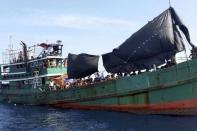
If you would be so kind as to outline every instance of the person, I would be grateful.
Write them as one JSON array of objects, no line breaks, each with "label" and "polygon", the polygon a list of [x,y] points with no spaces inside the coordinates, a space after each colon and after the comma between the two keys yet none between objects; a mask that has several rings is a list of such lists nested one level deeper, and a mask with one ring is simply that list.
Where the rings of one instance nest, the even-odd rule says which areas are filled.
[{"label": "person", "polygon": [[103,71],[100,76],[100,80],[103,80],[101,81],[105,80],[104,73]]},{"label": "person", "polygon": [[133,70],[130,74],[130,76],[135,75],[136,75],[136,72],[134,71]]},{"label": "person", "polygon": [[100,82],[100,76],[98,72],[96,72],[95,75],[94,82]]},{"label": "person", "polygon": [[46,60],[44,60],[43,63],[43,67],[46,68],[48,67],[48,64]]},{"label": "person", "polygon": [[124,78],[125,77],[128,75],[126,71],[124,74]]},{"label": "person", "polygon": [[193,48],[191,51],[190,58],[193,58],[197,57],[197,47]]},{"label": "person", "polygon": [[93,79],[90,77],[92,76],[88,76],[87,83],[88,84],[92,84]]},{"label": "person", "polygon": [[118,78],[123,77],[122,74],[123,73],[117,73]]},{"label": "person", "polygon": [[170,67],[174,65],[176,65],[176,61],[175,58],[171,58],[171,59],[167,61],[166,66],[166,68]]},{"label": "person", "polygon": [[116,77],[115,75],[117,74],[112,73],[111,76],[112,81],[113,80],[117,78]]},{"label": "person", "polygon": [[45,90],[43,86],[42,86],[40,88],[39,86],[39,90],[42,92],[45,92]]},{"label": "person", "polygon": [[53,46],[52,56],[53,55],[58,55],[59,54],[58,50],[59,52],[59,46],[57,45],[58,46]]},{"label": "person", "polygon": [[54,86],[54,82],[52,81],[50,81],[49,85],[49,89],[52,90]]},{"label": "person", "polygon": [[42,56],[43,57],[47,56],[47,55],[46,51],[43,51]]},{"label": "person", "polygon": [[16,63],[17,61],[15,56],[13,59],[13,63]]},{"label": "person", "polygon": [[172,65],[176,65],[176,59],[174,55],[173,57],[172,55],[171,60]]},{"label": "person", "polygon": [[18,56],[18,60],[19,62],[23,61],[23,55],[22,51],[20,51]]},{"label": "person", "polygon": [[70,86],[70,83],[67,81],[66,80],[65,87],[67,90]]},{"label": "person", "polygon": [[55,91],[56,91],[58,86],[56,85],[58,84],[54,84],[53,89]]}]

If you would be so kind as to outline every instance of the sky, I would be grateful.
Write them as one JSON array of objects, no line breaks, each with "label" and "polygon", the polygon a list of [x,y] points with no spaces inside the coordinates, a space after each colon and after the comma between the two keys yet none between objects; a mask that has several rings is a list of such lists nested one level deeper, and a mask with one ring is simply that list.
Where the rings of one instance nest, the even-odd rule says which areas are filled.
[{"label": "sky", "polygon": [[[1,45],[0,52],[4,52],[10,42],[10,36],[12,37],[11,42],[15,48],[20,48],[20,41],[25,41],[29,46],[44,42],[53,43],[57,40],[62,40],[64,46],[63,55],[66,57],[68,53],[73,53],[77,54],[82,53],[89,53],[95,55],[100,55],[109,52],[114,48],[118,46],[130,36],[144,25],[169,7],[169,3],[168,0],[1,0],[0,9],[0,47]],[[194,44],[197,45],[197,7],[196,9],[197,0],[171,0],[172,5],[190,31],[191,39]]]}]

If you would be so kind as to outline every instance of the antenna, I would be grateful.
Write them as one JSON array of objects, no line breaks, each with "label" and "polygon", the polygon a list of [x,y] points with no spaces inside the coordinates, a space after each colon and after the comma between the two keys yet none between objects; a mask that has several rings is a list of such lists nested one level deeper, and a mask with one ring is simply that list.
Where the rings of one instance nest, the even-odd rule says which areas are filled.
[{"label": "antenna", "polygon": [[9,62],[13,62],[14,54],[13,45],[12,40],[12,36],[10,34],[9,39],[9,43],[8,52],[9,58]]},{"label": "antenna", "polygon": [[171,7],[171,0],[169,0],[169,7]]}]

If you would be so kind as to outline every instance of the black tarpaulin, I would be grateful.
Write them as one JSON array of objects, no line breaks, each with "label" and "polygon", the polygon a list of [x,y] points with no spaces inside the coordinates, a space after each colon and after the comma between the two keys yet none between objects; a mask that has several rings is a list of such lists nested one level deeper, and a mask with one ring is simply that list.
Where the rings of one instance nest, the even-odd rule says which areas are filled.
[{"label": "black tarpaulin", "polygon": [[188,31],[187,27],[183,24],[178,16],[172,7],[171,7],[165,11],[151,21],[135,33],[122,44],[117,48],[112,51],[111,53],[105,54],[103,56],[103,60],[104,66],[108,72],[124,72],[126,68],[126,70],[132,71],[144,69],[151,69],[154,65],[158,66],[165,63],[167,59],[168,60],[178,52],[182,51],[185,47],[184,46],[185,42],[183,38],[182,34],[184,34],[188,42],[192,45],[190,41],[189,31]]},{"label": "black tarpaulin", "polygon": [[123,60],[115,56],[113,52],[112,52],[110,53],[109,53],[102,55],[104,67],[106,68],[107,72],[123,72],[125,69],[126,64],[125,64]]},{"label": "black tarpaulin", "polygon": [[70,54],[68,55],[67,68],[68,78],[82,78],[90,75],[96,72],[98,72],[98,64],[99,56],[92,55],[86,54],[82,53],[84,54],[75,55],[77,54]]},{"label": "black tarpaulin", "polygon": [[[169,52],[159,55],[152,57],[151,62],[150,59],[144,59],[141,61],[137,61],[132,63],[128,63],[128,62],[122,60],[115,55],[114,54],[112,51],[111,53],[109,53],[102,55],[103,61],[104,66],[107,72],[116,73],[121,73],[134,71],[144,69],[150,69],[154,68],[154,65],[159,65],[169,59],[174,55],[174,52]],[[164,58],[165,56],[165,60]]]}]

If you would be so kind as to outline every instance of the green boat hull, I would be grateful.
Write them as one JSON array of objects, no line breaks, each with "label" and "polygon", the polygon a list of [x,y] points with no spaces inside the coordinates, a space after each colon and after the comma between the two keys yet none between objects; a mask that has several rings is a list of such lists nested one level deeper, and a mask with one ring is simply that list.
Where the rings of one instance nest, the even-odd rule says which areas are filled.
[{"label": "green boat hull", "polygon": [[135,113],[146,114],[180,114],[193,115],[197,114],[197,59],[192,59],[192,60],[178,64],[174,66],[164,69],[160,69],[154,72],[148,72],[133,76],[118,78],[120,79],[106,81],[83,87],[78,87],[53,91],[43,91],[43,92],[38,89],[31,88],[19,89],[0,89],[0,101],[4,101],[14,103],[32,105],[49,105],[64,108],[85,109],[104,110],[123,111]]}]

